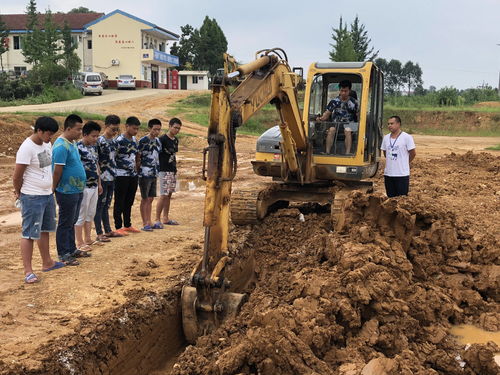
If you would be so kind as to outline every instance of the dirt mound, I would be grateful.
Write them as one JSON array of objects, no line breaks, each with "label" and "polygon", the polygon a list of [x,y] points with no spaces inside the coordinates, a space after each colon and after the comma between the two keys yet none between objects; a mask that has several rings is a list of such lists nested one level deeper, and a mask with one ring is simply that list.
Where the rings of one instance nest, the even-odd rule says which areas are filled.
[{"label": "dirt mound", "polygon": [[458,222],[455,214],[442,205],[421,195],[400,199],[388,200],[379,195],[365,196],[353,192],[347,202],[345,226],[341,232],[332,233],[328,214],[306,213],[305,222],[299,220],[299,211],[296,207],[280,211],[267,218],[262,225],[232,234],[234,239],[245,235],[245,241],[233,245],[235,250],[242,253],[254,248],[257,265],[257,281],[240,315],[211,334],[200,338],[195,346],[189,346],[174,366],[173,374],[340,374],[344,375],[371,374],[499,374],[492,355],[500,350],[495,344],[475,345],[466,350],[446,333],[451,324],[472,323],[491,329],[498,327],[500,317],[498,313],[500,250],[475,241],[472,233]]}]

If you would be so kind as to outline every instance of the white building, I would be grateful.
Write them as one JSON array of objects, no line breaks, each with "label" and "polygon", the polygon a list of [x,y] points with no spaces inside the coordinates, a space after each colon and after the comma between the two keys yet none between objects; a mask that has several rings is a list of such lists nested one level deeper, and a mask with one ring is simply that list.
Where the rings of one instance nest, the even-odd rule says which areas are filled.
[{"label": "white building", "polygon": [[209,77],[208,79],[209,71],[178,71],[179,81],[179,85],[180,89],[187,90],[208,90],[209,86]]}]

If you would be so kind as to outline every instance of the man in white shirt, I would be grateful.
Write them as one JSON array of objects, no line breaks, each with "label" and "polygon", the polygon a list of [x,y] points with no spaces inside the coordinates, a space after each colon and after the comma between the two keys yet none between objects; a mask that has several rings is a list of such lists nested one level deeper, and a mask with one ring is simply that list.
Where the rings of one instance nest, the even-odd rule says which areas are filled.
[{"label": "man in white shirt", "polygon": [[401,130],[401,118],[398,116],[393,116],[388,119],[388,126],[390,133],[383,138],[381,148],[386,158],[386,164],[384,172],[384,179],[386,191],[389,198],[402,195],[407,195],[409,190],[409,186],[410,164],[416,156],[415,144],[412,136]]},{"label": "man in white shirt", "polygon": [[52,150],[50,141],[54,133],[58,132],[58,124],[52,117],[40,117],[35,121],[34,133],[21,144],[16,156],[16,163],[13,178],[14,196],[20,201],[22,217],[22,225],[21,252],[25,276],[25,282],[29,284],[38,282],[39,278],[33,273],[32,265],[33,243],[36,239],[42,259],[42,270],[46,272],[63,267],[64,263],[55,261],[51,258],[49,250],[49,232],[55,232],[56,226],[56,213],[52,187],[52,168],[51,164]]}]

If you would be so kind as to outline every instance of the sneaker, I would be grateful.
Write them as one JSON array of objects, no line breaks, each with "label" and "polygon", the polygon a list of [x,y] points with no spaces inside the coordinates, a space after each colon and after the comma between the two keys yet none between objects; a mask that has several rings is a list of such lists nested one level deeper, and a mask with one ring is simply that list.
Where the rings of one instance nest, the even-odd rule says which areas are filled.
[{"label": "sneaker", "polygon": [[122,228],[118,229],[114,232],[122,236],[127,236],[130,234],[124,229],[126,228]]},{"label": "sneaker", "polygon": [[137,229],[131,226],[129,227],[123,227],[124,231],[131,233],[140,233],[140,230]]},{"label": "sneaker", "polygon": [[153,227],[149,226],[151,225],[146,225],[142,228],[141,229],[142,231],[146,231],[150,232],[153,231]]}]

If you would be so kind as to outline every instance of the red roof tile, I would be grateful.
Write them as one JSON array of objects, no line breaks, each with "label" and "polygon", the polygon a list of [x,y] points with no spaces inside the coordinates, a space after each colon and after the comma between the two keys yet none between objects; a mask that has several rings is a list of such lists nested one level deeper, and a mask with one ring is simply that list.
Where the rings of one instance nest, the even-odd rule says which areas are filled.
[{"label": "red roof tile", "polygon": [[[55,24],[62,28],[66,19],[67,22],[72,30],[83,29],[85,25],[103,16],[105,13],[71,13],[67,14],[59,13],[54,13],[52,16]],[[5,22],[7,30],[26,30],[27,16],[26,14],[0,14],[1,18]],[[45,18],[45,14],[39,14],[39,26],[43,28]]]}]

